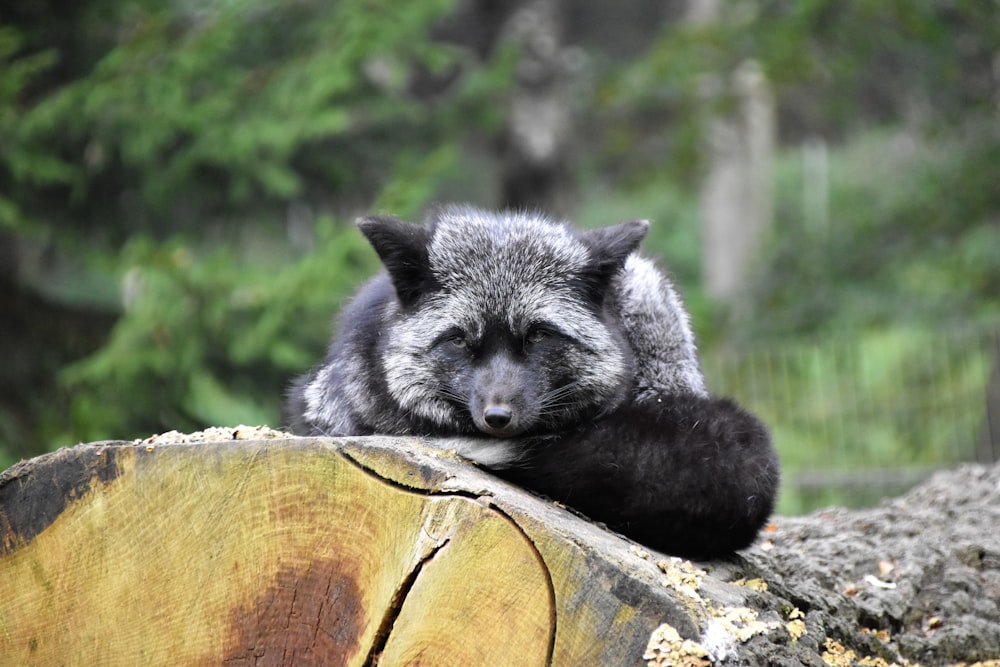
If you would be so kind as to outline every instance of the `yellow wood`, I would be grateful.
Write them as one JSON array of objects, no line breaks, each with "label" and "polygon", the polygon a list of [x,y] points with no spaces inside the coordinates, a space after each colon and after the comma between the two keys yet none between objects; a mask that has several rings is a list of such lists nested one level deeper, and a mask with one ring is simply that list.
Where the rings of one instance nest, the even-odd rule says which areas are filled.
[{"label": "yellow wood", "polygon": [[[233,453],[175,446],[123,456],[120,476],[105,488],[96,488],[68,508],[47,530],[3,561],[0,592],[0,653],[9,664],[60,664],[69,659],[77,664],[171,664],[218,661],[283,654],[282,664],[315,657],[327,664],[364,664],[383,615],[406,578],[442,539],[450,550],[476,551],[478,542],[462,545],[484,508],[463,497],[436,499],[398,489],[362,472],[325,448],[293,451],[259,446]],[[489,598],[467,598],[461,586],[453,585],[421,594],[430,610],[439,606],[455,616],[470,608],[489,615]],[[495,547],[528,553],[511,563],[518,569],[511,581],[519,581],[521,565],[535,557],[523,537],[503,518],[485,522]],[[510,639],[502,624],[477,629],[484,642],[493,643],[490,628],[502,630],[495,642]],[[550,619],[548,599],[530,618]],[[502,583],[505,559],[494,562],[496,583]],[[534,619],[532,632],[549,632]],[[544,576],[534,561],[535,579]],[[328,591],[339,610],[328,606]]]},{"label": "yellow wood", "polygon": [[[68,452],[82,459],[105,457],[115,470],[68,494],[66,506],[43,531],[29,539],[17,533],[0,507],[0,556],[0,663],[19,665],[171,664],[478,665],[638,664],[650,632],[666,619],[689,634],[697,630],[640,559],[628,560],[628,544],[441,451],[428,450],[411,441],[294,439],[283,441],[205,443],[196,445],[79,447]],[[62,454],[31,462],[27,470],[61,465]],[[10,483],[31,487],[32,473]]]},{"label": "yellow wood", "polygon": [[554,620],[550,583],[543,564],[530,544],[513,524],[493,511],[467,500],[463,504],[448,503],[464,514],[459,530],[450,529],[452,537],[423,568],[402,608],[379,665],[487,665],[516,667],[547,664]]}]

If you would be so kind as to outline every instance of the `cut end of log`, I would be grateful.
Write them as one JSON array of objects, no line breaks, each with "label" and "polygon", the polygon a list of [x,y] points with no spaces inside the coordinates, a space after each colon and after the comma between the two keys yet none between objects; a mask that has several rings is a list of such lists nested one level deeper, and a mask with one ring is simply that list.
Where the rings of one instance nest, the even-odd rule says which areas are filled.
[{"label": "cut end of log", "polygon": [[[657,589],[655,566],[630,554],[623,540],[440,451],[382,438],[237,440],[210,442],[176,436],[125,443],[84,444],[17,465],[0,478],[0,599],[12,602],[0,610],[0,653],[23,663],[132,661],[166,663],[405,665],[410,664],[516,665],[581,664],[623,653],[641,657],[650,633],[667,618],[694,633],[692,622],[664,589],[646,597],[633,595],[632,576]],[[621,568],[629,560],[637,571]]]}]

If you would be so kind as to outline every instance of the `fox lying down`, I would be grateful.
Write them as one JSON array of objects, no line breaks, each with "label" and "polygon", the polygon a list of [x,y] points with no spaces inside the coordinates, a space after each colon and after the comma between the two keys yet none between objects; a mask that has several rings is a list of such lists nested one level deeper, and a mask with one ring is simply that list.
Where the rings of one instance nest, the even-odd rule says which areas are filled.
[{"label": "fox lying down", "polygon": [[340,328],[323,363],[295,381],[286,410],[291,429],[302,435],[416,435],[472,459],[502,477],[561,502],[650,547],[678,555],[711,557],[749,546],[772,511],[779,476],[777,460],[764,425],[732,401],[707,394],[688,317],[670,281],[636,251],[649,225],[640,220],[585,232],[527,213],[491,213],[461,205],[437,209],[423,227],[380,215],[362,218],[357,225],[380,256],[386,270],[366,285],[341,315]]}]

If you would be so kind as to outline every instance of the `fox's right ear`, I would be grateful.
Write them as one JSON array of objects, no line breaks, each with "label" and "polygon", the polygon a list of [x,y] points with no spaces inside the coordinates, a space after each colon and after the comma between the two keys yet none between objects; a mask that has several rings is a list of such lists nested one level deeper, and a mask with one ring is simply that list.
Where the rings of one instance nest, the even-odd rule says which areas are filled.
[{"label": "fox's right ear", "polygon": [[583,277],[588,280],[592,297],[598,302],[602,301],[612,279],[621,271],[628,257],[636,250],[648,231],[649,222],[645,220],[633,220],[613,226],[593,229],[582,232],[581,239],[591,252],[591,263]]},{"label": "fox's right ear", "polygon": [[357,220],[356,224],[378,254],[390,277],[399,299],[405,308],[412,305],[435,284],[429,265],[428,253],[429,235],[427,229],[390,216],[373,215],[363,217]]}]

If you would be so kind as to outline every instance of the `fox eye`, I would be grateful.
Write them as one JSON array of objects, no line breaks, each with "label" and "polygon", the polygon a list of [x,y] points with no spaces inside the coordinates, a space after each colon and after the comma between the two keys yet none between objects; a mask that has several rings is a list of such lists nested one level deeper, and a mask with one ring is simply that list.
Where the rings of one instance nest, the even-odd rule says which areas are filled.
[{"label": "fox eye", "polygon": [[534,326],[528,330],[524,338],[525,345],[528,346],[534,345],[543,341],[553,336],[554,332],[546,326]]},{"label": "fox eye", "polygon": [[446,345],[454,349],[465,350],[469,348],[469,343],[464,333],[459,330],[450,330],[442,335],[435,341],[435,345]]}]

